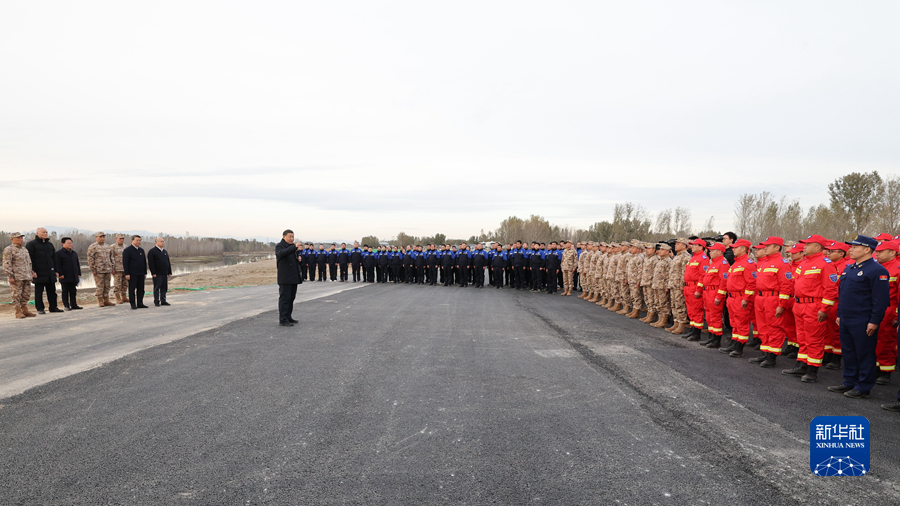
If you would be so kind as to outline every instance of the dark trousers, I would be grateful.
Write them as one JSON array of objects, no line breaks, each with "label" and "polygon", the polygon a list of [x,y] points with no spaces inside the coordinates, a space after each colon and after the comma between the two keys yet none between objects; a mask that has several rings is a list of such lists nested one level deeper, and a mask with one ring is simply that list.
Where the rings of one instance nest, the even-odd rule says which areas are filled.
[{"label": "dark trousers", "polygon": [[308,271],[308,279],[311,281],[315,281],[316,271],[316,265],[315,263],[311,263],[307,265]]},{"label": "dark trousers", "polygon": [[513,280],[514,272],[512,267],[508,267],[504,269],[505,273],[505,283],[508,287],[513,285]]},{"label": "dark trousers", "polygon": [[418,284],[425,284],[426,270],[425,266],[419,266],[421,267],[417,267],[417,278]]},{"label": "dark trousers", "polygon": [[304,263],[306,262],[301,262],[300,266],[301,276],[301,280],[307,279],[308,268],[308,264]]},{"label": "dark trousers", "polygon": [[574,290],[580,289],[579,282],[580,278],[577,269],[574,273],[573,278],[573,289],[576,289]]},{"label": "dark trousers", "polygon": [[48,304],[50,309],[57,309],[58,307],[56,290],[56,286],[55,282],[51,283],[38,283],[33,283],[34,289],[34,294],[35,308],[39,311],[44,311],[43,294],[44,290],[46,290]]},{"label": "dark trousers", "polygon": [[292,318],[292,314],[293,306],[297,291],[298,284],[279,284],[279,300],[278,304],[279,314],[279,323],[288,323]]},{"label": "dark trousers", "polygon": [[491,269],[493,277],[495,281],[494,287],[498,289],[502,287],[503,283],[503,274],[504,268],[500,267],[494,267]]},{"label": "dark trousers", "polygon": [[869,393],[874,386],[878,372],[876,351],[877,339],[877,332],[872,336],[866,335],[866,329],[868,322],[868,318],[858,318],[842,317],[839,328],[843,367],[844,385],[851,386],[863,393]]},{"label": "dark trousers", "polygon": [[515,289],[522,289],[525,285],[526,281],[525,280],[525,270],[524,266],[514,266],[515,284]]},{"label": "dark trousers", "polygon": [[168,286],[167,280],[168,276],[163,274],[160,274],[153,278],[153,290],[154,304],[158,305],[159,304],[166,301],[166,294]]},{"label": "dark trousers", "polygon": [[469,266],[460,266],[459,269],[460,271],[458,277],[459,283],[461,287],[468,287],[469,271]]},{"label": "dark trousers", "polygon": [[557,275],[559,272],[558,268],[548,271],[547,280],[547,293],[556,293],[557,286]]},{"label": "dark trousers", "polygon": [[484,285],[485,274],[484,267],[476,266],[473,270],[473,274],[474,278],[473,282],[476,287],[483,287]]},{"label": "dark trousers", "polygon": [[340,279],[343,281],[347,281],[348,277],[348,264],[344,263],[340,263],[342,264],[339,264],[340,270]]},{"label": "dark trousers", "polygon": [[145,289],[145,275],[131,275],[128,281],[128,293],[131,307],[143,306],[143,300]]},{"label": "dark trousers", "polygon": [[318,277],[319,281],[325,281],[326,279],[326,264],[322,263],[323,264],[318,264]]},{"label": "dark trousers", "polygon": [[328,264],[328,268],[331,281],[336,281],[337,279],[337,264]]},{"label": "dark trousers", "polygon": [[352,263],[351,266],[353,282],[357,282],[360,281],[361,269],[361,264],[357,263]]},{"label": "dark trousers", "polygon": [[365,281],[371,283],[375,282],[375,267],[373,266],[366,266],[365,268],[364,266],[365,272]]},{"label": "dark trousers", "polygon": [[439,268],[437,265],[433,265],[429,267],[429,281],[431,285],[435,285],[437,283],[438,279],[438,274]]},{"label": "dark trousers", "polygon": [[71,282],[60,282],[61,286],[62,300],[63,305],[67,308],[74,307],[78,307],[77,300],[77,283]]},{"label": "dark trousers", "polygon": [[541,274],[542,272],[540,268],[532,267],[531,274],[531,286],[532,290],[541,290]]}]

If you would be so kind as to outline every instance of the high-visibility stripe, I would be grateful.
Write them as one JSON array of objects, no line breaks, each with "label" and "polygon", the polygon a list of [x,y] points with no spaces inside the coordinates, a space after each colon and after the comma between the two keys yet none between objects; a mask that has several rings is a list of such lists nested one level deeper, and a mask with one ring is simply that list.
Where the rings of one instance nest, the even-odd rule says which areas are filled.
[{"label": "high-visibility stripe", "polygon": [[708,330],[712,332],[721,332],[724,330],[721,328],[708,327]]},{"label": "high-visibility stripe", "polygon": [[727,293],[726,291],[722,290],[718,290],[717,294],[723,294],[723,295]]},{"label": "high-visibility stripe", "polygon": [[744,271],[744,268],[742,267],[737,267],[739,268],[734,268],[730,271],[733,272],[739,272]]},{"label": "high-visibility stripe", "polygon": [[763,272],[776,272],[776,273],[780,270],[777,268],[766,268],[761,271]]},{"label": "high-visibility stripe", "polygon": [[897,281],[898,277],[897,276],[893,276],[889,278],[890,283],[891,282],[893,282]]},{"label": "high-visibility stripe", "polygon": [[834,301],[828,299],[824,299],[823,297],[822,301],[824,304],[829,305],[834,305]]},{"label": "high-visibility stripe", "polygon": [[803,272],[803,275],[816,274],[821,273],[821,269],[813,269]]},{"label": "high-visibility stripe", "polygon": [[827,343],[824,347],[825,351],[827,352],[831,352],[833,350],[833,346],[831,345],[827,345]]},{"label": "high-visibility stripe", "polygon": [[880,366],[880,370],[884,372],[892,372],[896,370],[896,366],[894,365],[890,366]]},{"label": "high-visibility stripe", "polygon": [[798,360],[806,360],[808,357],[808,355],[804,353],[798,353],[798,357],[797,355]]},{"label": "high-visibility stripe", "polygon": [[809,357],[807,359],[809,364],[821,364],[823,359],[816,359]]},{"label": "high-visibility stripe", "polygon": [[752,333],[754,337],[757,337],[759,333],[757,332],[759,331],[754,330]]},{"label": "high-visibility stripe", "polygon": [[744,294],[749,295],[753,295],[755,292],[751,290],[746,290],[745,289]]},{"label": "high-visibility stripe", "polygon": [[832,350],[833,353],[838,355],[842,355],[842,350],[838,347],[833,347]]},{"label": "high-visibility stripe", "polygon": [[779,294],[779,299],[787,300],[790,299],[790,296],[786,294]]},{"label": "high-visibility stripe", "polygon": [[748,337],[746,336],[741,336],[734,334],[733,333],[732,338],[740,342],[746,342],[748,341]]},{"label": "high-visibility stripe", "polygon": [[703,328],[703,324],[701,321],[700,323],[694,322],[693,321],[689,324],[693,327],[701,329]]},{"label": "high-visibility stripe", "polygon": [[790,346],[799,347],[799,344],[797,342],[793,342],[789,340],[788,341],[788,345]]}]

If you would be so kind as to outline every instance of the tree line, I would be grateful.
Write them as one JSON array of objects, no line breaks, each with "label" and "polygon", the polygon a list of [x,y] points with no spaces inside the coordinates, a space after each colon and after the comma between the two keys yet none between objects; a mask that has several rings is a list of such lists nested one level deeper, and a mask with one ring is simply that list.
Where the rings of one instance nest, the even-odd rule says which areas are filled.
[{"label": "tree line", "polygon": [[[221,256],[227,253],[250,253],[268,251],[274,248],[274,244],[248,239],[240,240],[228,238],[217,238],[186,236],[172,236],[164,234],[158,234],[165,239],[166,247],[171,257]],[[61,247],[60,238],[69,237],[73,240],[73,248],[82,260],[86,260],[87,248],[95,242],[94,233],[77,230],[71,230],[60,234],[53,232],[49,235],[49,239],[57,248]],[[8,232],[0,232],[0,251],[11,243]],[[155,237],[144,237],[142,246],[146,249],[155,245]],[[115,244],[115,233],[109,233],[106,238],[106,244]],[[131,244],[131,236],[126,234],[126,246]],[[35,238],[33,234],[25,238],[26,242]]]}]

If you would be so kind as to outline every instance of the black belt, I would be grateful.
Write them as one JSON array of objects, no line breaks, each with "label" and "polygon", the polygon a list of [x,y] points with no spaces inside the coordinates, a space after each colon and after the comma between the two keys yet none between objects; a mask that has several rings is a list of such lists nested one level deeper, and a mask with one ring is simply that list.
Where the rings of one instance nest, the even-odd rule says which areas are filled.
[{"label": "black belt", "polygon": [[778,292],[774,291],[758,291],[758,295],[761,296],[765,296],[763,295],[770,296],[774,296],[778,295]]},{"label": "black belt", "polygon": [[803,304],[814,303],[821,299],[817,298],[807,297],[795,297],[795,301],[798,303]]}]

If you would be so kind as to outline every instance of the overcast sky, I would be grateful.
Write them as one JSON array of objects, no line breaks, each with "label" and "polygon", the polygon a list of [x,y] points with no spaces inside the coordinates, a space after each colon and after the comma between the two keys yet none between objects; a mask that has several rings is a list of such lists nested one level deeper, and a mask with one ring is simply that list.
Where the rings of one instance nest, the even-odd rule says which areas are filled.
[{"label": "overcast sky", "polygon": [[288,226],[306,240],[350,239],[370,234],[389,239],[401,230],[411,234],[462,237],[495,228],[506,216],[538,214],[557,224],[584,227],[610,217],[615,202],[634,201],[654,213],[668,207],[689,206],[697,229],[713,214],[721,231],[731,226],[734,200],[740,193],[766,191],[798,198],[805,207],[827,200],[827,182],[852,171],[900,174],[900,3],[895,1],[611,2],[423,2],[347,1],[179,2],[4,2],[0,10],[0,230],[23,230],[48,225],[101,229],[143,229],[193,235],[276,236]]}]

